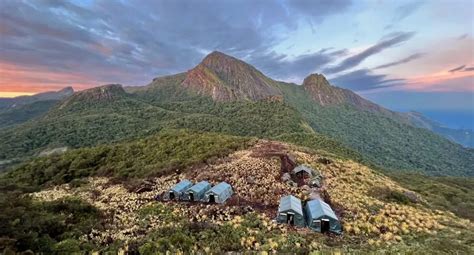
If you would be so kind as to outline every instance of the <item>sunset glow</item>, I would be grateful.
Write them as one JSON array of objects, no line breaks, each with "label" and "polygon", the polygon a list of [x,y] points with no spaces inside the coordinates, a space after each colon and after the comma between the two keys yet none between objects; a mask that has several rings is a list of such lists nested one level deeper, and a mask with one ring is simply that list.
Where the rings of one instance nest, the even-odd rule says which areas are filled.
[{"label": "sunset glow", "polygon": [[[261,4],[243,1],[238,5],[211,1],[200,3],[192,1],[185,5],[172,1],[81,1],[63,2],[26,0],[22,1],[1,1],[0,6],[0,92],[3,97],[57,90],[67,86],[80,90],[110,83],[117,83],[129,86],[146,85],[155,77],[183,72],[193,68],[209,52],[218,50],[246,61],[274,79],[298,83],[311,73],[322,73],[334,84],[354,91],[362,95],[384,93],[390,91],[438,93],[449,92],[474,92],[474,46],[472,14],[474,2],[461,0],[447,1],[324,1],[319,3],[283,1]],[[439,15],[446,10],[457,14],[448,16]],[[373,100],[383,104],[385,100],[379,100],[374,95]],[[440,104],[450,105],[449,101],[440,100]],[[474,108],[474,104],[465,105],[466,109]]]}]

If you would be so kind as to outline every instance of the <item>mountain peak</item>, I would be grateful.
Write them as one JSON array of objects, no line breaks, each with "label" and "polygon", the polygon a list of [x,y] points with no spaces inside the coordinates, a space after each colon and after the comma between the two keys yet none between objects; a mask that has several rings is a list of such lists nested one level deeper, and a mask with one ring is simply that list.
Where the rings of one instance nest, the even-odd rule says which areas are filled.
[{"label": "mountain peak", "polygon": [[205,57],[201,63],[187,73],[186,78],[182,83],[184,87],[189,88],[195,91],[199,94],[210,96],[217,101],[252,100],[259,100],[269,98],[281,97],[281,92],[274,84],[276,82],[269,78],[252,66],[238,59],[218,51],[214,51]]},{"label": "mountain peak", "polygon": [[102,86],[96,87],[79,92],[78,95],[84,97],[88,99],[94,99],[100,101],[106,101],[113,100],[125,94],[125,92],[121,84],[108,84]]},{"label": "mountain peak", "polygon": [[81,91],[75,93],[65,101],[59,108],[62,108],[73,103],[82,102],[92,103],[95,102],[106,102],[113,101],[125,95],[126,93],[123,88],[121,84],[108,84],[101,86],[92,88]]},{"label": "mountain peak", "polygon": [[64,87],[64,88],[58,91],[58,92],[63,93],[70,94],[74,93],[74,91],[73,87],[69,86],[68,87]]},{"label": "mountain peak", "polygon": [[330,83],[327,80],[324,75],[315,73],[311,74],[304,79],[303,86],[307,87],[311,87],[324,88],[331,87]]},{"label": "mountain peak", "polygon": [[219,51],[212,51],[212,52],[205,56],[206,57],[202,60],[205,61],[206,59],[221,58],[230,58],[234,59],[238,60],[237,59],[231,56]]},{"label": "mountain peak", "polygon": [[306,90],[313,99],[321,105],[328,105],[341,104],[345,102],[346,96],[345,97],[346,92],[339,88],[331,86],[323,74],[311,74],[304,79],[303,84],[304,89]]}]

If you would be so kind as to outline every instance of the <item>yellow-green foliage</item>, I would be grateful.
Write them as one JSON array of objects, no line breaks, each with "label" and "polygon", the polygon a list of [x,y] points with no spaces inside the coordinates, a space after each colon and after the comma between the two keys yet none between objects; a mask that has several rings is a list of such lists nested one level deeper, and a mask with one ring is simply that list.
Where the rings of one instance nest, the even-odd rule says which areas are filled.
[{"label": "yellow-green foliage", "polygon": [[[369,244],[378,245],[400,242],[406,236],[410,234],[423,235],[423,234],[434,235],[452,222],[457,222],[461,224],[468,224],[466,220],[459,219],[452,214],[445,211],[431,210],[420,204],[410,203],[406,201],[403,195],[407,190],[389,178],[362,165],[349,161],[344,162],[339,160],[332,164],[328,165],[318,163],[313,156],[299,152],[298,157],[304,162],[311,164],[321,171],[324,177],[325,187],[330,196],[332,203],[344,210],[343,219],[344,231],[348,234],[356,236],[363,236],[367,238]],[[380,193],[380,190],[387,190],[396,199],[388,200],[379,194],[374,195],[374,191]]]}]

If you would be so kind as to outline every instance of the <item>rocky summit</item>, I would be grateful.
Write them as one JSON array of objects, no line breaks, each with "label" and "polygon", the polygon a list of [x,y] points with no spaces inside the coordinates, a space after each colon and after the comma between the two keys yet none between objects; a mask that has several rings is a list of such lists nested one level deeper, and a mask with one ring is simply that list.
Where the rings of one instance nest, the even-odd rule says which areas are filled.
[{"label": "rocky summit", "polygon": [[60,108],[62,108],[73,103],[78,102],[103,102],[112,101],[126,95],[126,93],[123,88],[121,84],[109,84],[77,92],[70,97],[61,104]]},{"label": "rocky summit", "polygon": [[214,100],[219,101],[250,100],[258,100],[268,98],[281,96],[282,94],[275,85],[275,81],[269,78],[252,66],[240,60],[220,52],[215,51],[205,57],[202,62],[188,72],[185,79],[182,83],[183,86],[191,89],[202,95],[211,96]]}]

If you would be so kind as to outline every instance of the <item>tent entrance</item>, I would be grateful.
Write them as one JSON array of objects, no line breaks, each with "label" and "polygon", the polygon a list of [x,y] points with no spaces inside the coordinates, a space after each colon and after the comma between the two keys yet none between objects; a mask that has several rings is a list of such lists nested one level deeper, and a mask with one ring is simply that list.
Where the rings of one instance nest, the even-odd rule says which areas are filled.
[{"label": "tent entrance", "polygon": [[216,195],[212,194],[210,195],[209,196],[209,202],[211,203],[215,203],[215,196]]},{"label": "tent entrance", "polygon": [[321,233],[324,233],[329,231],[330,227],[330,223],[328,219],[322,219],[321,224]]},{"label": "tent entrance", "polygon": [[194,195],[191,191],[189,194],[189,199],[190,201],[194,201]]},{"label": "tent entrance", "polygon": [[169,194],[170,201],[171,199],[172,201],[175,197],[174,191],[173,193],[172,190]]},{"label": "tent entrance", "polygon": [[286,220],[287,224],[292,225],[294,225],[294,214],[292,214],[288,213],[286,217]]}]

